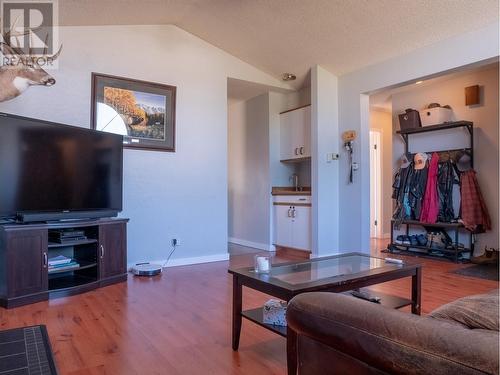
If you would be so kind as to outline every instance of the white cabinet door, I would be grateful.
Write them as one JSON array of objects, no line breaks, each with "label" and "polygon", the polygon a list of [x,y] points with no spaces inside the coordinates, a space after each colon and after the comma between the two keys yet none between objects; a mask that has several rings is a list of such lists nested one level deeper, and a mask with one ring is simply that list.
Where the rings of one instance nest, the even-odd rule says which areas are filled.
[{"label": "white cabinet door", "polygon": [[303,125],[303,131],[302,142],[301,157],[311,157],[311,106],[303,108],[302,117]]},{"label": "white cabinet door", "polygon": [[289,211],[291,214],[291,206],[275,205],[274,208],[274,244],[283,246],[288,247],[292,247],[292,220],[289,216]]},{"label": "white cabinet door", "polygon": [[280,160],[288,160],[294,158],[293,134],[294,130],[294,125],[295,119],[292,111],[280,115]]},{"label": "white cabinet door", "polygon": [[311,157],[311,108],[309,106],[281,114],[280,121],[280,160],[287,160],[307,157]]},{"label": "white cabinet door", "polygon": [[311,229],[311,207],[299,206],[295,206],[294,209],[295,209],[292,221],[293,221],[292,230],[292,247],[294,248],[306,250],[311,250],[312,246]]}]

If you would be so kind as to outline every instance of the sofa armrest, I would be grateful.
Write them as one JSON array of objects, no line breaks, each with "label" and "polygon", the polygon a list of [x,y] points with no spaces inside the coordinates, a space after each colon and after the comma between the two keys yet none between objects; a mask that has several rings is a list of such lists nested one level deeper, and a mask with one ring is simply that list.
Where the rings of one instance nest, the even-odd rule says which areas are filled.
[{"label": "sofa armrest", "polygon": [[299,335],[303,335],[363,363],[388,373],[402,373],[425,374],[431,369],[436,374],[455,372],[463,374],[476,373],[498,374],[499,332],[480,330],[470,330],[460,325],[446,322],[428,317],[422,317],[394,310],[349,296],[340,294],[319,292],[301,294],[290,301],[287,312],[288,326]]}]

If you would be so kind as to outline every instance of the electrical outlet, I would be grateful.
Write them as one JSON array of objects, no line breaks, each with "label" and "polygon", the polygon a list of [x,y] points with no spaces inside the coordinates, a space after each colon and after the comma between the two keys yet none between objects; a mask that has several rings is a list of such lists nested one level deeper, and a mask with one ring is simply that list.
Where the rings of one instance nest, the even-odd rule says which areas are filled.
[{"label": "electrical outlet", "polygon": [[178,246],[180,246],[180,240],[176,238],[172,238],[174,239],[171,239],[171,244],[173,247]]}]

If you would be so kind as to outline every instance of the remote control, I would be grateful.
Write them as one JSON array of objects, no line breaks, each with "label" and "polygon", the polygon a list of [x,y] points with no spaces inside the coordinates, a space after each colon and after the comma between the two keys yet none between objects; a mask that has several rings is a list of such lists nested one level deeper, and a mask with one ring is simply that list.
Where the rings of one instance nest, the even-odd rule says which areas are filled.
[{"label": "remote control", "polygon": [[385,261],[389,263],[402,264],[404,263],[403,260],[392,258],[385,258]]},{"label": "remote control", "polygon": [[356,291],[351,291],[351,295],[352,295],[355,297],[366,300],[372,302],[376,303],[380,303],[380,297],[370,295],[369,293],[355,290]]}]

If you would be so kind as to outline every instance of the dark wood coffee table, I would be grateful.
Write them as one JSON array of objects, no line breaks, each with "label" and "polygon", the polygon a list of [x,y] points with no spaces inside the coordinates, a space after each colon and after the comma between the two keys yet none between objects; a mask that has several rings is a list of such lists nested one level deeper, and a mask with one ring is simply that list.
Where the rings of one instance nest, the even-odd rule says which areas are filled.
[{"label": "dark wood coffee table", "polygon": [[245,286],[289,302],[296,295],[306,292],[331,292],[340,293],[406,277],[412,277],[411,292],[411,299],[407,299],[376,293],[381,299],[380,304],[395,308],[399,308],[411,305],[412,313],[420,315],[421,311],[421,264],[400,264],[390,263],[381,258],[377,258],[361,253],[349,253],[339,255],[296,262],[278,264],[271,267],[270,274],[260,274],[255,272],[253,267],[231,269],[227,271],[233,275],[232,339],[232,350],[238,350],[243,317],[284,337],[288,334],[287,343],[287,362],[289,375],[295,375],[297,367],[296,360],[296,337],[289,337],[296,334],[284,327],[275,326],[263,323],[262,308],[242,311],[242,287]]}]

